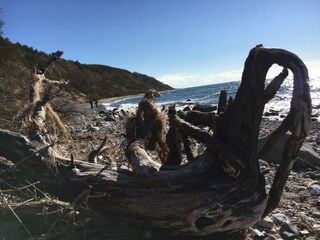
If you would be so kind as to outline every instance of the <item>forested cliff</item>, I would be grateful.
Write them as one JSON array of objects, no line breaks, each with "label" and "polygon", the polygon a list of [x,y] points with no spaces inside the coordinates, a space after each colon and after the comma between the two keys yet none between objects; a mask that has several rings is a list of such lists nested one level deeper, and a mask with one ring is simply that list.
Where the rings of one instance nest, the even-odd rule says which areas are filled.
[{"label": "forested cliff", "polygon": [[[142,74],[108,66],[93,64],[82,64],[77,61],[62,59],[55,63],[55,67],[48,71],[46,75],[49,79],[62,80],[68,81],[70,83],[62,88],[73,95],[82,95],[83,99],[90,97],[105,98],[142,93],[151,88],[161,91],[172,89],[171,87],[160,82],[152,77]],[[36,65],[40,67],[46,63],[51,55],[28,46],[10,42],[7,38],[0,37],[0,119],[10,121],[23,107],[28,101],[29,84]]]}]

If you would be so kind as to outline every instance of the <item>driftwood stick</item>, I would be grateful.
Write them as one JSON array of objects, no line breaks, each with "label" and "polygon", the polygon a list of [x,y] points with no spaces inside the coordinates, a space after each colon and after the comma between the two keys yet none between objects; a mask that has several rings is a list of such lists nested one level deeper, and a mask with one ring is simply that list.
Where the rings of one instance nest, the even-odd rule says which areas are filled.
[{"label": "driftwood stick", "polygon": [[107,147],[105,147],[105,145],[107,141],[107,137],[106,136],[98,148],[90,152],[88,156],[88,162],[93,163],[97,163],[97,156],[107,149]]},{"label": "driftwood stick", "polygon": [[185,149],[185,153],[188,161],[194,160],[197,155],[197,148],[195,146],[196,142],[193,138],[184,135],[183,138],[183,144]]},{"label": "driftwood stick", "polygon": [[[290,126],[291,135],[285,145],[280,165],[277,171],[269,194],[270,196],[268,203],[263,216],[265,216],[273,210],[278,204],[286,181],[292,168],[294,161],[301,146],[305,138],[309,134],[311,123],[311,101],[308,82],[309,78],[307,69],[303,62],[296,56],[283,51],[280,52],[283,54],[282,58],[278,56],[278,59],[286,58],[286,62],[287,63],[282,65],[287,66],[294,74],[294,83],[293,96],[291,102],[290,111],[288,115],[284,120],[282,125],[278,128],[278,132],[272,136],[269,144],[272,145],[272,141],[276,140],[279,134],[283,133]],[[291,58],[289,61],[287,58]],[[278,62],[282,63],[284,62],[280,61]]]},{"label": "driftwood stick", "polygon": [[290,129],[292,122],[293,115],[292,112],[289,112],[289,113],[285,119],[282,122],[279,127],[270,134],[268,139],[265,144],[259,152],[259,158],[263,159],[268,153],[272,148],[279,138],[284,135]]},{"label": "driftwood stick", "polygon": [[171,118],[172,124],[173,124],[179,128],[181,132],[205,144],[206,145],[211,145],[212,143],[212,136],[214,136],[207,131],[203,130],[200,128],[193,125],[188,122],[183,120],[180,117],[176,116],[175,116]]},{"label": "driftwood stick", "polygon": [[218,105],[218,109],[217,112],[218,114],[223,113],[226,111],[227,107],[227,92],[226,90],[222,90],[220,93]]},{"label": "driftwood stick", "polygon": [[216,156],[216,158],[219,163],[224,171],[228,176],[235,177],[239,177],[242,172],[243,174],[244,165],[240,157],[229,145],[225,143],[220,139],[201,129],[183,120],[176,115],[172,120],[177,127],[185,134],[203,143],[212,150],[208,150],[212,156]]},{"label": "driftwood stick", "polygon": [[15,187],[11,188],[13,189],[1,190],[2,193],[7,193],[17,191],[21,192],[20,191],[22,190],[30,187],[31,186],[35,186],[35,185],[40,183],[38,180],[37,182],[31,183],[25,186],[17,188]]},{"label": "driftwood stick", "polygon": [[287,179],[290,173],[299,150],[305,138],[304,136],[297,137],[293,136],[290,136],[284,148],[284,151],[282,156],[282,160],[274,178],[272,186],[269,193],[269,198],[268,203],[262,217],[263,218],[269,214],[270,212],[276,208],[281,198],[282,193]]},{"label": "driftwood stick", "polygon": [[152,160],[152,159],[147,153],[145,150],[145,145],[144,141],[140,140],[137,140],[131,144],[127,151],[127,155],[129,156],[129,160],[133,170],[133,174],[137,176],[149,176],[160,171],[162,165],[158,163]]},{"label": "driftwood stick", "polygon": [[264,102],[266,103],[270,101],[275,95],[279,89],[281,85],[285,79],[288,75],[288,69],[286,68],[284,68],[281,73],[272,80],[269,84],[264,92]]},{"label": "driftwood stick", "polygon": [[[18,189],[5,181],[1,179],[0,178],[0,182],[9,187],[12,189]],[[31,196],[27,194],[26,193],[20,190],[18,190],[20,193],[21,194],[24,196],[29,198]],[[7,190],[5,190],[1,191],[4,193],[6,192],[3,192]]]},{"label": "driftwood stick", "polygon": [[63,211],[64,210],[62,215],[58,218],[55,221],[51,226],[45,235],[49,233],[59,221],[65,217],[65,216],[70,213],[67,211],[65,211],[69,208],[75,209],[76,207],[79,203],[79,201],[83,201],[84,198],[88,199],[87,198],[87,197],[90,191],[89,189],[85,189],[75,198],[73,202],[64,207]]}]

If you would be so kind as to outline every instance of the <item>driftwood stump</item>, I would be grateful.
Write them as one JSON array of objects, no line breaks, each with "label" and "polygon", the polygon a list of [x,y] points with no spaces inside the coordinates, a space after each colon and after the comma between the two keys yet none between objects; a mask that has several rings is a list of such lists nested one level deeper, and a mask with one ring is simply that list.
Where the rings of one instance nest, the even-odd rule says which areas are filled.
[{"label": "driftwood stump", "polygon": [[[210,126],[214,126],[213,134],[197,127],[176,116],[172,116],[171,123],[185,135],[193,138],[205,144],[207,148],[205,152],[189,163],[181,166],[165,166],[153,161],[144,148],[144,144],[138,140],[132,143],[128,150],[128,154],[133,170],[113,170],[101,165],[73,160],[65,159],[56,155],[56,165],[54,169],[48,164],[48,151],[42,151],[50,146],[29,139],[19,134],[0,129],[0,155],[16,163],[22,160],[17,166],[32,179],[40,181],[46,190],[64,200],[72,199],[85,189],[89,189],[87,207],[103,214],[110,224],[105,226],[105,232],[116,227],[118,240],[130,236],[160,239],[174,235],[183,239],[187,236],[209,236],[240,237],[239,232],[250,227],[273,210],[278,204],[286,181],[296,155],[310,128],[311,101],[309,93],[308,72],[303,62],[295,55],[285,50],[256,47],[251,50],[245,64],[241,84],[234,100],[226,103],[227,96],[223,97],[224,101],[217,116],[210,116],[213,122]],[[269,194],[265,193],[265,182],[258,165],[259,156],[257,147],[260,124],[265,104],[274,96],[287,74],[287,69],[292,70],[294,77],[294,89],[289,113],[280,127],[276,130],[260,153],[261,157],[274,144],[279,137],[289,130],[291,135],[284,147],[281,163]],[[267,71],[275,63],[285,68],[266,88],[265,81]]]}]

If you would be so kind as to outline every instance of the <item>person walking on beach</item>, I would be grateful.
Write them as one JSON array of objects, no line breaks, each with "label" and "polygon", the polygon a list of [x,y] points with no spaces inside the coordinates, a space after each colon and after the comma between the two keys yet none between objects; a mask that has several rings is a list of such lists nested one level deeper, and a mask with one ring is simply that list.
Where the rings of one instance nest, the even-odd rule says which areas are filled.
[{"label": "person walking on beach", "polygon": [[93,99],[94,98],[90,97],[89,101],[91,108],[92,110],[93,108]]},{"label": "person walking on beach", "polygon": [[98,107],[98,98],[94,98],[94,102],[97,109]]}]

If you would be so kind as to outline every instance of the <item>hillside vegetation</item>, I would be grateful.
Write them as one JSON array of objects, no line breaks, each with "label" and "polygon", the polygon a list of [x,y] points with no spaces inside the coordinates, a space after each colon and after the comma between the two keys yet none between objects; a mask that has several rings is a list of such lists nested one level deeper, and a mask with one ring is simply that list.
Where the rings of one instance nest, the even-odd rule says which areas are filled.
[{"label": "hillside vegetation", "polygon": [[[151,88],[161,91],[172,89],[171,87],[160,82],[154,78],[146,75],[117,68],[102,65],[92,64],[82,64],[77,61],[74,61],[61,59],[55,63],[55,67],[46,74],[47,78],[58,80],[64,79],[70,82],[69,85],[63,87],[67,92],[73,95],[82,95],[84,98],[95,97],[100,99],[105,98],[142,93]],[[7,39],[0,37],[0,122],[9,122],[28,102],[29,83],[32,78],[33,70],[36,65],[43,66],[48,60],[50,55],[27,46],[18,43],[14,44]]]}]

